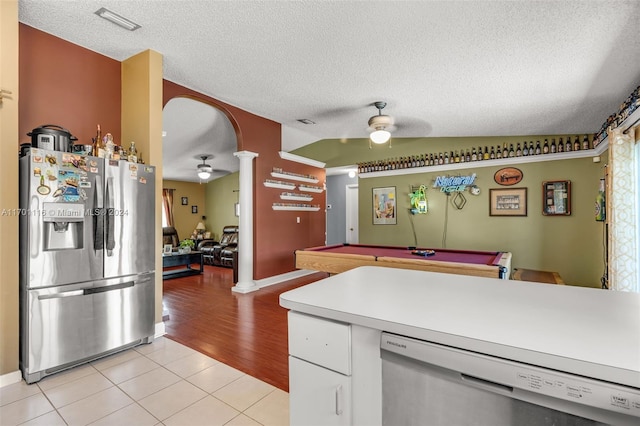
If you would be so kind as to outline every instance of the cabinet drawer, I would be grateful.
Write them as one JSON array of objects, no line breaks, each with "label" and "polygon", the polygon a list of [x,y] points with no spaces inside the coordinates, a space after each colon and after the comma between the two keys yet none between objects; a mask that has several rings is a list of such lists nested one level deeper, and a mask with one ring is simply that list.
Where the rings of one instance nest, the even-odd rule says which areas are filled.
[{"label": "cabinet drawer", "polygon": [[290,311],[288,315],[288,342],[290,355],[302,359],[346,375],[351,375],[351,329],[349,324],[341,323]]}]

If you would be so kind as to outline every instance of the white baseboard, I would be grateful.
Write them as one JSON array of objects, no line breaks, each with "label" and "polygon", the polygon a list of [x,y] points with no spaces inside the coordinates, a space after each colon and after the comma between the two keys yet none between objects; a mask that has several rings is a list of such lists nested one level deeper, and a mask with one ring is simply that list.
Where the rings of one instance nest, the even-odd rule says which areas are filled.
[{"label": "white baseboard", "polygon": [[259,280],[255,280],[256,285],[260,288],[266,287],[271,285],[278,284],[282,282],[298,278],[317,273],[317,271],[311,270],[306,270],[297,270],[282,274],[269,277]]},{"label": "white baseboard", "polygon": [[160,322],[155,324],[155,331],[154,338],[158,338],[161,337],[166,334],[166,331],[164,322]]},{"label": "white baseboard", "polygon": [[22,378],[20,371],[16,371],[2,375],[0,375],[0,388],[6,386],[16,383],[21,382]]}]

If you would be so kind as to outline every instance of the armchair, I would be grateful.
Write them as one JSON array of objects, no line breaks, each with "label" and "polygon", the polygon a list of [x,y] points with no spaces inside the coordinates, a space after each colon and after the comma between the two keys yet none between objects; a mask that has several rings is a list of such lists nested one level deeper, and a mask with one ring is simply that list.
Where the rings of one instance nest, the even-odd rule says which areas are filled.
[{"label": "armchair", "polygon": [[222,253],[224,249],[237,247],[238,239],[238,226],[224,226],[220,242],[210,241],[203,242],[200,249],[203,253],[204,262],[210,265],[232,267],[234,263],[227,260],[223,261]]},{"label": "armchair", "polygon": [[174,227],[163,227],[163,245],[171,244],[173,248],[174,247],[175,248],[179,246],[180,242],[177,231]]}]

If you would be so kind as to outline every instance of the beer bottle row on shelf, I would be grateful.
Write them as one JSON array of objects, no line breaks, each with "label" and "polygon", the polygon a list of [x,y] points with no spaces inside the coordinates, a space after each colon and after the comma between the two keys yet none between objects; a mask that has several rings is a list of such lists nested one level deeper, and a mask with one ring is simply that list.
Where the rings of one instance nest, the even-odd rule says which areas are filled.
[{"label": "beer bottle row on shelf", "polygon": [[538,139],[535,144],[531,141],[518,142],[515,147],[513,143],[493,146],[481,146],[459,150],[454,150],[442,152],[404,156],[387,159],[358,163],[358,173],[365,173],[410,168],[490,160],[515,157],[551,154],[591,149],[591,145],[588,136],[584,135],[581,141],[577,135],[572,142],[571,137],[565,139],[561,137],[557,140],[553,138],[544,140],[542,144]]},{"label": "beer bottle row on shelf", "polygon": [[615,128],[622,124],[633,112],[640,108],[640,86],[638,86],[627,98],[620,106],[617,113],[611,114],[602,125],[598,132],[594,135],[593,142],[594,147],[598,146],[607,136],[607,129],[610,127]]}]

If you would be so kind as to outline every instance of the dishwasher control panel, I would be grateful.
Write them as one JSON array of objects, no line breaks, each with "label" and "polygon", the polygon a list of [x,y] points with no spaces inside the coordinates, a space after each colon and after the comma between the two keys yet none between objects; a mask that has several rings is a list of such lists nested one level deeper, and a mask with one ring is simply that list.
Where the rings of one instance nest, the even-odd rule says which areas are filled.
[{"label": "dishwasher control panel", "polygon": [[640,393],[633,393],[616,385],[612,385],[602,382],[595,382],[590,379],[582,379],[559,373],[544,371],[534,368],[516,368],[515,375],[516,380],[514,387],[566,400],[572,400],[578,403],[626,413],[640,418]]},{"label": "dishwasher control panel", "polygon": [[505,396],[590,418],[599,418],[614,424],[640,424],[640,388],[616,384],[506,359],[389,333],[383,332],[381,336],[381,355],[384,361],[386,352],[408,359],[415,365],[416,370],[429,374],[433,371],[446,371],[445,376],[451,380],[468,387],[481,389]]}]

